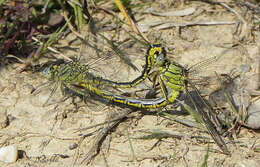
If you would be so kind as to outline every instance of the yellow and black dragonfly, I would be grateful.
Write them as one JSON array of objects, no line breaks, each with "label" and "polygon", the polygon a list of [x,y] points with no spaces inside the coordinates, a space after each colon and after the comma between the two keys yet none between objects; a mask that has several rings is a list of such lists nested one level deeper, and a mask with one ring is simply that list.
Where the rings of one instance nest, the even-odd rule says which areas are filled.
[{"label": "yellow and black dragonfly", "polygon": [[[166,54],[158,54],[158,50],[154,54],[153,59],[151,64],[147,64],[150,68],[154,70],[153,73],[158,81],[163,95],[161,98],[153,99],[146,99],[132,98],[116,94],[109,91],[106,91],[106,87],[109,86],[116,87],[116,84],[118,84],[120,88],[120,84],[114,82],[100,77],[97,77],[89,72],[89,67],[85,65],[81,65],[79,62],[57,63],[52,64],[51,66],[45,69],[44,73],[51,79],[61,83],[63,88],[66,88],[77,94],[84,96],[90,93],[100,96],[102,98],[110,100],[114,102],[124,104],[128,106],[140,108],[158,108],[163,107],[176,101],[182,92],[186,92],[188,96],[191,100],[193,102],[193,106],[200,117],[200,119],[203,124],[224,153],[229,155],[229,152],[224,142],[209,117],[208,113],[212,112],[212,108],[208,105],[200,95],[196,88],[189,79],[189,75],[191,74],[192,68],[196,67],[200,67],[204,65],[212,62],[219,58],[216,56],[211,58],[196,65],[189,69],[185,69],[180,65],[174,62],[170,62],[166,57]],[[203,103],[208,112],[206,112],[201,108],[196,105],[188,90],[190,86],[198,92],[198,96]],[[143,81],[146,77],[150,71],[145,71],[146,75],[141,76],[142,78],[135,81]]]}]

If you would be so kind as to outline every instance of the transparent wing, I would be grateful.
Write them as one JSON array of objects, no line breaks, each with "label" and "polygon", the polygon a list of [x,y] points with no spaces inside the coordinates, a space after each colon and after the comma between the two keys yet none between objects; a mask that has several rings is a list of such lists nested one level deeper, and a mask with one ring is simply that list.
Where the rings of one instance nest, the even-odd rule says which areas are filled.
[{"label": "transparent wing", "polygon": [[37,86],[35,89],[35,91],[31,92],[31,94],[34,98],[31,99],[31,103],[36,106],[40,106],[42,107],[49,106],[55,104],[64,100],[64,96],[59,87],[59,84],[57,83],[48,81],[48,82],[45,83]]},{"label": "transparent wing", "polygon": [[[235,48],[222,49],[222,51],[221,52],[215,53],[215,51],[212,51],[215,55],[209,54],[203,52],[200,54],[196,55],[192,55],[188,57],[184,56],[180,62],[183,64],[187,64],[188,68],[188,73],[189,73],[188,77],[191,82],[198,87],[198,88],[202,94],[209,94],[214,91],[218,89],[221,85],[217,82],[216,73],[220,75],[228,75],[232,78],[233,78],[237,75],[235,71],[238,71],[241,65],[247,61],[244,55],[240,51],[238,48],[234,47]],[[211,52],[209,51],[205,51],[209,53]],[[186,63],[181,61],[185,61],[186,59]],[[215,48],[213,47],[212,46],[212,50]]]},{"label": "transparent wing", "polygon": [[222,138],[220,134],[217,129],[221,129],[223,127],[217,127],[218,124],[219,126],[219,122],[214,122],[216,121],[215,118],[217,117],[214,112],[213,109],[205,100],[200,94],[200,93],[196,87],[190,82],[189,81],[189,85],[193,88],[193,96],[191,92],[186,88],[186,94],[189,99],[190,102],[192,102],[188,105],[192,106],[189,108],[192,110],[194,109],[197,116],[198,118],[199,116],[200,123],[206,128],[208,132],[224,154],[230,154],[225,142]]}]

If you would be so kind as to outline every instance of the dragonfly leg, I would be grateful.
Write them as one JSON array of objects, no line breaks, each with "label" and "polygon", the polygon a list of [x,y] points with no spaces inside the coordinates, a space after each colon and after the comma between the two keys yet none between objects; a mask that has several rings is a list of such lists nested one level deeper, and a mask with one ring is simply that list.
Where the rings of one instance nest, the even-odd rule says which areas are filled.
[{"label": "dragonfly leg", "polygon": [[165,98],[168,104],[169,101],[168,98],[168,92],[163,80],[161,76],[159,76],[159,81],[160,87],[164,97],[165,97]]}]

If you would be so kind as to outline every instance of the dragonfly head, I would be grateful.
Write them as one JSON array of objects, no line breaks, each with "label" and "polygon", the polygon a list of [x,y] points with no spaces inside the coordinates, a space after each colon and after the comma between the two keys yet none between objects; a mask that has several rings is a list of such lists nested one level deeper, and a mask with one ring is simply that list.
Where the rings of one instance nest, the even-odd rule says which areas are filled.
[{"label": "dragonfly head", "polygon": [[51,72],[51,67],[48,67],[44,69],[43,72],[44,75],[49,76]]},{"label": "dragonfly head", "polygon": [[46,67],[43,71],[44,76],[46,76],[48,78],[52,78],[52,67],[50,66],[51,67]]},{"label": "dragonfly head", "polygon": [[53,78],[55,74],[55,71],[57,71],[58,67],[65,62],[63,61],[65,60],[60,59],[56,61],[51,61],[46,63],[44,67],[45,67],[43,71],[44,76],[50,79],[54,79]]},{"label": "dragonfly head", "polygon": [[164,47],[161,46],[161,44],[155,44],[151,45],[151,46],[148,51],[148,57],[149,55],[151,65],[160,66],[164,65],[164,64],[166,60],[166,52],[164,48]]},{"label": "dragonfly head", "polygon": [[43,70],[43,74],[48,78],[50,79],[53,78],[54,73],[55,69],[57,69],[58,66],[56,65],[52,65],[48,67],[47,67]]}]

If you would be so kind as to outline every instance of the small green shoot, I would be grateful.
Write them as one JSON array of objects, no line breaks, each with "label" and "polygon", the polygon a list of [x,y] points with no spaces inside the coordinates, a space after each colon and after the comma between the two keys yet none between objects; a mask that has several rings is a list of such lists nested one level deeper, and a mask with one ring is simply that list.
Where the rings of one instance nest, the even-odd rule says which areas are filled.
[{"label": "small green shoot", "polygon": [[208,166],[207,161],[208,163],[209,153],[209,143],[207,147],[207,152],[204,158],[204,160],[201,166],[202,167],[207,167]]},{"label": "small green shoot", "polygon": [[129,132],[127,128],[127,136],[129,144],[131,151],[133,160],[136,161],[136,157],[133,146],[131,139],[129,135]]}]

